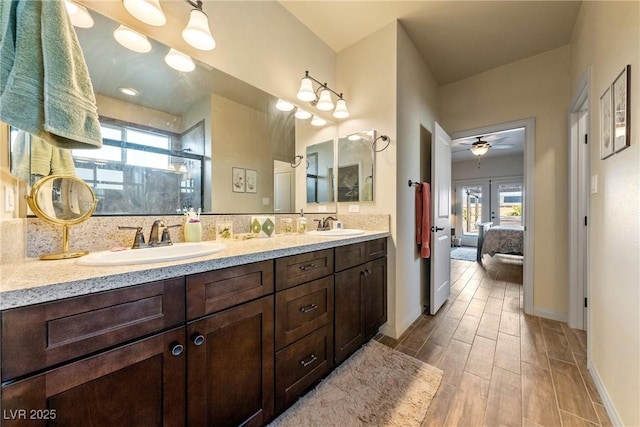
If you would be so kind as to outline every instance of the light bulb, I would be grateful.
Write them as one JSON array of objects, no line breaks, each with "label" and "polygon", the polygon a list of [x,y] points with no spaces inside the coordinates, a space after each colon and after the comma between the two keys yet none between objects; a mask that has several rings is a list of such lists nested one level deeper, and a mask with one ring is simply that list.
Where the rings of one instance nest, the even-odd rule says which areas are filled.
[{"label": "light bulb", "polygon": [[336,103],[336,107],[334,111],[333,116],[340,119],[349,117],[349,113],[347,107],[346,102],[344,99],[340,98]]},{"label": "light bulb", "polygon": [[70,18],[73,25],[80,28],[89,28],[93,27],[94,23],[93,19],[86,8],[86,7],[77,4],[70,0],[65,0],[65,4],[67,12]]},{"label": "light bulb", "polygon": [[130,96],[137,96],[139,93],[136,89],[128,87],[119,87],[119,91],[124,94]]},{"label": "light bulb", "polygon": [[123,46],[133,51],[141,53],[145,53],[150,51],[152,47],[146,36],[143,35],[121,24],[113,33],[115,39]]},{"label": "light bulb", "polygon": [[284,100],[280,99],[279,98],[276,104],[276,108],[280,111],[288,112],[293,110],[295,106],[292,104]]},{"label": "light bulb", "polygon": [[193,9],[190,14],[190,18],[186,28],[182,32],[183,39],[192,46],[200,50],[206,51],[213,50],[216,45],[215,41],[210,31],[207,14],[197,9]]},{"label": "light bulb", "polygon": [[297,94],[297,98],[302,101],[310,102],[316,99],[315,93],[313,89],[312,80],[308,77],[306,77],[301,80],[301,84],[299,90]]},{"label": "light bulb", "polygon": [[295,115],[296,118],[303,120],[310,118],[312,115],[311,113],[307,111],[300,108],[297,108]]},{"label": "light bulb", "polygon": [[182,53],[172,48],[171,48],[169,52],[165,57],[165,62],[171,67],[179,71],[186,72],[192,72],[195,68],[195,64],[189,56]]},{"label": "light bulb", "polygon": [[320,93],[320,95],[316,106],[319,110],[324,111],[328,111],[333,109],[334,105],[331,98],[331,92],[327,89],[323,89]]},{"label": "light bulb", "polygon": [[166,18],[158,0],[123,0],[123,5],[128,12],[137,19],[152,26],[162,26],[166,24]]},{"label": "light bulb", "polygon": [[471,150],[472,154],[476,155],[477,156],[481,156],[487,153],[489,149],[489,145],[474,145],[476,146],[472,146],[470,150]]},{"label": "light bulb", "polygon": [[316,116],[314,116],[311,122],[311,125],[316,126],[324,126],[327,122],[323,118]]}]

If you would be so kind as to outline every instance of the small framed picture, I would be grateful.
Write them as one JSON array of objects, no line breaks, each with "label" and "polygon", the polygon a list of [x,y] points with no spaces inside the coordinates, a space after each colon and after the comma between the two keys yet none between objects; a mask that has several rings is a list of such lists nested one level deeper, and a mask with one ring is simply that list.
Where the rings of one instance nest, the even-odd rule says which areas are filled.
[{"label": "small framed picture", "polygon": [[624,69],[618,76],[612,85],[613,107],[613,151],[616,153],[630,146],[630,104],[629,100],[630,72],[630,65],[627,65]]},{"label": "small framed picture", "polygon": [[257,172],[256,170],[246,169],[246,192],[249,193],[257,193]]},{"label": "small framed picture", "polygon": [[232,170],[232,191],[239,193],[245,193],[245,169],[233,167]]},{"label": "small framed picture", "polygon": [[600,99],[600,137],[601,159],[604,159],[610,156],[614,153],[613,148],[612,127],[613,123],[612,112],[612,100],[611,87],[608,87]]}]

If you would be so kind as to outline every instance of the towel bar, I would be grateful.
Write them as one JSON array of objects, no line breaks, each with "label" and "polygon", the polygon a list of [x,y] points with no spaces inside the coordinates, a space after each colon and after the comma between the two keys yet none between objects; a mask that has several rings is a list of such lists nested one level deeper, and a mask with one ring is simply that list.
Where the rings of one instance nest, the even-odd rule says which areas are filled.
[{"label": "towel bar", "polygon": [[408,185],[409,187],[416,186],[420,186],[423,184],[420,182],[415,182],[410,179],[408,181]]}]

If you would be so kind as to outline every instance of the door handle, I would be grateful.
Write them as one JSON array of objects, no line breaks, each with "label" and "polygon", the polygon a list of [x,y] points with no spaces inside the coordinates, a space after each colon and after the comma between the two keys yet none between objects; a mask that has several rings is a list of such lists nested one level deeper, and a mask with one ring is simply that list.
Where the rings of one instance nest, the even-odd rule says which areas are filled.
[{"label": "door handle", "polygon": [[442,227],[432,226],[431,229],[432,232],[436,232],[444,230],[446,228]]}]

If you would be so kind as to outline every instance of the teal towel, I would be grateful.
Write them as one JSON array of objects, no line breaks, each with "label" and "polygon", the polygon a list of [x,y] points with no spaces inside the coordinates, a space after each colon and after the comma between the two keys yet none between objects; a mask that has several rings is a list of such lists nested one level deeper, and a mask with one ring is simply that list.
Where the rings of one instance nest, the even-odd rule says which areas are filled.
[{"label": "teal towel", "polygon": [[40,138],[57,147],[69,149],[74,148],[100,148],[102,144],[95,97],[86,64],[74,30],[67,15],[63,0],[0,0],[0,120]]},{"label": "teal towel", "polygon": [[11,158],[11,174],[31,185],[30,177],[33,175],[44,176],[60,174],[76,176],[74,161],[70,150],[55,147],[41,139],[20,131],[14,140]]}]

